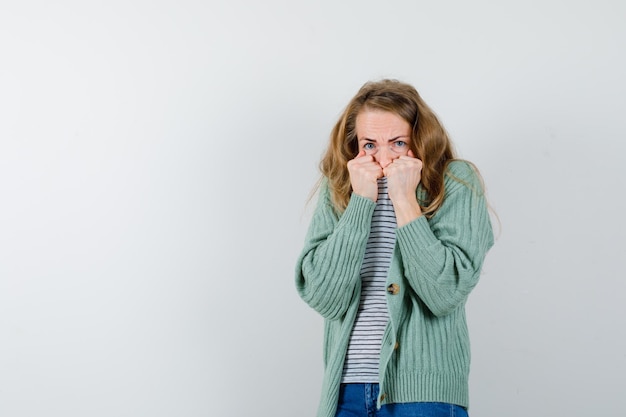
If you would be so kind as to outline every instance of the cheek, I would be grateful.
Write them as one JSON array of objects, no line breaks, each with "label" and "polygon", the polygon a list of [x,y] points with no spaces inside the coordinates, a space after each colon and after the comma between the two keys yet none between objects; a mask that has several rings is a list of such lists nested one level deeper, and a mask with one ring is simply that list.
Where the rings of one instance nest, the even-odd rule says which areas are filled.
[{"label": "cheek", "polygon": [[406,147],[396,154],[396,158],[400,157],[401,156],[408,156],[408,155],[410,148],[410,147],[406,146],[408,147]]}]

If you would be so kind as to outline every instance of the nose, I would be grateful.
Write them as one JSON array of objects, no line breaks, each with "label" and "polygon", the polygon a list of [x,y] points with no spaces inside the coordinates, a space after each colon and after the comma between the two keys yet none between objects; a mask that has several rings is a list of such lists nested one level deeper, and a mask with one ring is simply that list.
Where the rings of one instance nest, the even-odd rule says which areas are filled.
[{"label": "nose", "polygon": [[391,150],[386,147],[382,147],[376,154],[376,160],[382,168],[386,168],[392,161],[398,157],[398,155],[394,154]]}]

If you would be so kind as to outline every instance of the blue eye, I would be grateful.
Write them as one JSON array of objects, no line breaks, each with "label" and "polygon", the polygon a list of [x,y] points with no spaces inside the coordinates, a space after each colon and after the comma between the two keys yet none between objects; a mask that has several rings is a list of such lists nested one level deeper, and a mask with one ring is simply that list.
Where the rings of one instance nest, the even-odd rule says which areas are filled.
[{"label": "blue eye", "polygon": [[363,147],[364,150],[373,150],[374,148],[374,144],[372,143],[365,143]]},{"label": "blue eye", "polygon": [[408,145],[407,144],[405,141],[399,140],[394,142],[394,146],[400,148],[402,148]]}]

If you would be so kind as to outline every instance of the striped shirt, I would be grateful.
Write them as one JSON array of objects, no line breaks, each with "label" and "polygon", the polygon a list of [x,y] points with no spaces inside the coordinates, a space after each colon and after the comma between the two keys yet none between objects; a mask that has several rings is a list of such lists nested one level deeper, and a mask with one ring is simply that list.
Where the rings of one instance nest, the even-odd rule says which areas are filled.
[{"label": "striped shirt", "polygon": [[372,217],[371,228],[360,272],[362,287],[359,308],[351,335],[344,363],[342,383],[377,383],[379,375],[379,361],[382,337],[388,322],[388,315],[385,285],[395,243],[395,237],[396,219],[392,204],[387,193],[387,177],[378,180],[378,194],[377,203]]}]

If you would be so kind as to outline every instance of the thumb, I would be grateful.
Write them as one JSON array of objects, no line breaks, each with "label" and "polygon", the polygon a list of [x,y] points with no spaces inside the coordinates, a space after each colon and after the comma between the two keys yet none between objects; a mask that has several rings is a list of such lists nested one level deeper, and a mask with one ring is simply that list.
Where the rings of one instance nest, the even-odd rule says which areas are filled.
[{"label": "thumb", "polygon": [[409,156],[413,158],[415,158],[415,156],[411,149],[409,149],[408,153],[408,157]]}]

